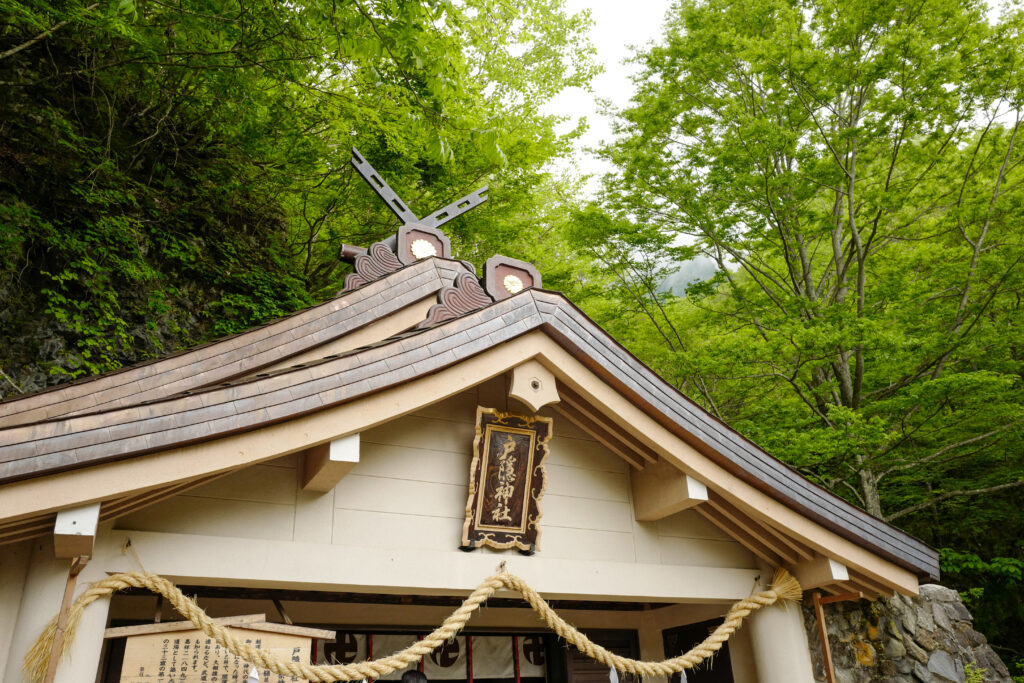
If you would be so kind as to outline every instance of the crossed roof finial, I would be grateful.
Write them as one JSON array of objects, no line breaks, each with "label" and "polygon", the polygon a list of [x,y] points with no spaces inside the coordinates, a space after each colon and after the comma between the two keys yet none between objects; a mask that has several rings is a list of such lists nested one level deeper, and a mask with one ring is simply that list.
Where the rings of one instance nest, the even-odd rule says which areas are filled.
[{"label": "crossed roof finial", "polygon": [[488,186],[484,186],[423,218],[419,219],[405,203],[354,146],[352,152],[351,164],[404,225],[420,225],[433,228],[437,228],[458,216],[478,206],[487,200]]},{"label": "crossed roof finial", "polygon": [[[488,199],[486,185],[420,220],[357,149],[353,147],[351,164],[402,223],[395,235],[364,248],[345,245],[342,253],[352,260],[355,272],[346,276],[344,291],[350,291],[386,276],[421,259],[432,257],[451,259],[451,241],[438,227],[454,218],[478,206]],[[462,260],[465,271],[455,277],[453,284],[441,290],[438,304],[433,307],[422,325],[433,325],[493,301],[509,297],[528,287],[541,287],[541,277],[534,265],[496,254],[485,262],[484,286],[478,281],[474,265]]]}]

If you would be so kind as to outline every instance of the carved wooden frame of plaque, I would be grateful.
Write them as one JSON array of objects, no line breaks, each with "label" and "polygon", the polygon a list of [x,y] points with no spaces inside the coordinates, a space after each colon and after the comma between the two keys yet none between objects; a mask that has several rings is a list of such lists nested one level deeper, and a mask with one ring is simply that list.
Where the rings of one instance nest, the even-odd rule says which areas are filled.
[{"label": "carved wooden frame of plaque", "polygon": [[[468,551],[485,545],[497,549],[516,548],[525,554],[531,554],[538,549],[540,533],[539,521],[542,514],[540,503],[546,488],[545,461],[549,451],[548,444],[552,434],[553,418],[499,412],[495,409],[478,406],[473,453],[469,476],[469,489],[461,548]],[[504,467],[508,455],[516,456],[510,471]],[[511,483],[507,479],[509,473],[514,474]]]}]

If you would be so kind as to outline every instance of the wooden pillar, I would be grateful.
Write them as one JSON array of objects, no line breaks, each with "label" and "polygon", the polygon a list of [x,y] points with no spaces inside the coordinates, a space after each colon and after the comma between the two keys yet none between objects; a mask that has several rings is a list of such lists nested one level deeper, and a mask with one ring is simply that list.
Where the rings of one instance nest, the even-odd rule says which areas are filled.
[{"label": "wooden pillar", "polygon": [[3,679],[12,645],[17,629],[17,618],[32,552],[32,542],[27,540],[3,546],[0,550],[0,679]]},{"label": "wooden pillar", "polygon": [[[60,661],[57,667],[54,683],[81,683],[94,681],[99,668],[104,645],[104,632],[107,625],[110,600],[110,596],[93,601],[84,611],[73,641],[69,645],[68,656]],[[96,556],[87,564],[78,577],[78,587],[74,594],[76,598],[88,585],[107,576],[104,566],[109,564],[109,558],[115,553],[120,556],[120,546],[108,540],[103,544],[102,529],[97,538]],[[102,562],[100,560],[100,544],[107,546]],[[53,611],[47,617],[53,616]]]},{"label": "wooden pillar", "polygon": [[42,683],[54,683],[58,666],[61,660],[69,613],[73,600],[78,576],[84,568],[87,561],[86,557],[78,556],[73,559],[70,566],[61,603],[57,617],[56,629],[51,647],[47,668]]},{"label": "wooden pillar", "polygon": [[[800,607],[796,605],[783,606],[773,606],[757,610],[748,617],[751,645],[759,683],[814,683],[813,671],[808,643]],[[766,588],[774,573],[774,568],[759,562],[762,587]]]},{"label": "wooden pillar", "polygon": [[826,683],[836,683],[836,679],[832,659],[827,631],[827,625],[819,591],[814,591],[813,597],[817,627],[821,643],[824,667],[826,678]]},{"label": "wooden pillar", "polygon": [[[647,661],[660,661],[666,658],[662,629],[650,613],[650,611],[645,611],[640,614],[641,619],[638,631],[638,637],[640,652],[640,659]],[[664,676],[643,677],[643,683],[666,683],[668,679]]]},{"label": "wooden pillar", "polygon": [[49,620],[58,612],[66,583],[69,564],[67,560],[55,558],[52,538],[46,537],[32,541],[32,553],[22,592],[19,606],[14,616],[15,624],[5,670],[0,677],[4,682],[17,683],[25,680],[22,665],[24,657]]},{"label": "wooden pillar", "polygon": [[[14,620],[14,631],[6,663],[0,674],[0,681],[19,683],[25,680],[22,664],[25,655],[51,618],[58,614],[68,581],[69,559],[56,558],[52,536],[32,540],[32,553],[17,610],[8,615],[0,615],[0,620],[7,618]],[[103,632],[106,625],[109,599],[95,601],[85,612],[74,639],[70,646],[69,658],[61,660],[57,667],[54,679],[55,683],[78,683],[95,680],[103,644]],[[88,563],[77,579],[76,597],[87,584],[106,576],[101,563],[94,560]]]},{"label": "wooden pillar", "polygon": [[758,679],[754,661],[754,656],[751,643],[750,632],[748,628],[741,628],[731,636],[728,644],[734,683],[758,683]]}]

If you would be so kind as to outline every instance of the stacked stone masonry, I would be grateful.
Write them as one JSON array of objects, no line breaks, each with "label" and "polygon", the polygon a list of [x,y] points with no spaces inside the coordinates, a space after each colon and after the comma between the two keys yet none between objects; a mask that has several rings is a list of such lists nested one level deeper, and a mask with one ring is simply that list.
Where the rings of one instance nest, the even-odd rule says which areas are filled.
[{"label": "stacked stone masonry", "polygon": [[[883,681],[897,683],[971,683],[980,682],[1013,683],[1006,667],[987,642],[986,637],[972,628],[972,617],[954,590],[938,585],[922,585],[919,596],[910,599],[899,595],[887,600],[831,603],[824,607],[837,683],[871,683]],[[824,682],[825,672],[813,605],[808,595],[803,606],[804,620],[811,651],[815,678]]]}]

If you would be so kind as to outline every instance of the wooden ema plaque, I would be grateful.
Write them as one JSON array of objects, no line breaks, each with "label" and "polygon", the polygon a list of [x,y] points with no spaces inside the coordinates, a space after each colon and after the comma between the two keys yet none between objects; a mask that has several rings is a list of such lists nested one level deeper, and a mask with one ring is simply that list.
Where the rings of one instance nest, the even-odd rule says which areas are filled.
[{"label": "wooden ema plaque", "polygon": [[499,549],[516,548],[525,554],[531,554],[537,550],[540,533],[539,522],[541,515],[540,501],[545,489],[546,474],[544,465],[552,432],[552,418],[502,413],[494,409],[478,407],[473,459],[470,466],[469,489],[461,548],[467,551],[485,545]]},{"label": "wooden ema plaque", "polygon": [[[119,683],[249,683],[253,666],[219,646],[215,641],[200,630],[180,630],[180,621],[166,624],[171,628],[163,632],[152,632],[129,636],[126,642]],[[261,650],[268,650],[283,658],[298,662],[310,662],[312,637],[333,636],[333,632],[274,624],[253,624],[225,627],[237,638]],[[306,679],[276,674],[268,670],[258,670],[260,683],[297,683]],[[273,631],[263,630],[261,626],[271,627]]]}]

